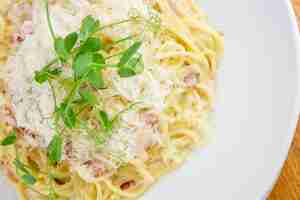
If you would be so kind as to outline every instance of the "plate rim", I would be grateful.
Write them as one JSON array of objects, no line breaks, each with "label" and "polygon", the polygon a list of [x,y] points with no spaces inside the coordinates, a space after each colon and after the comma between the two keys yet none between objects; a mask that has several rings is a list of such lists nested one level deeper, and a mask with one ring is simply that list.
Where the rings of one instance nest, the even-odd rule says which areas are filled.
[{"label": "plate rim", "polygon": [[293,107],[294,112],[291,116],[291,121],[289,125],[289,129],[287,133],[287,140],[288,142],[286,146],[285,151],[282,155],[279,155],[281,160],[281,165],[276,167],[275,172],[276,170],[276,176],[273,177],[273,180],[269,181],[271,182],[269,187],[265,194],[264,193],[263,199],[266,199],[272,191],[278,180],[280,176],[283,169],[285,163],[288,158],[289,150],[291,149],[292,145],[293,139],[296,133],[297,123],[299,118],[300,108],[300,53],[300,38],[299,31],[300,31],[298,27],[297,19],[291,0],[283,0],[286,5],[288,17],[291,24],[291,31],[293,32],[292,36],[294,41],[294,47],[296,51],[296,55],[295,58],[297,78],[296,83],[296,88],[294,100],[295,101]]}]

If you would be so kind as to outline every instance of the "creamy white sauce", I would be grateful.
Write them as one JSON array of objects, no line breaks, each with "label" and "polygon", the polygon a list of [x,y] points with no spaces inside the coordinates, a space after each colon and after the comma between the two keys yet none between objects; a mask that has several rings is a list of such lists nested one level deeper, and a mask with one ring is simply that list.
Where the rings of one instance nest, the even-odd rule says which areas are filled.
[{"label": "creamy white sauce", "polygon": [[[38,1],[34,1],[33,12],[33,27],[34,31],[33,35],[28,37],[20,46],[15,56],[11,57],[7,64],[8,73],[7,80],[14,110],[16,114],[17,125],[34,131],[42,139],[36,144],[28,138],[27,142],[32,145],[37,145],[41,147],[47,147],[54,134],[52,127],[51,120],[49,120],[54,108],[54,103],[51,91],[48,84],[39,85],[33,80],[35,71],[39,70],[56,56],[53,50],[53,42],[48,29],[45,12],[42,6]],[[169,92],[172,84],[163,82],[159,78],[159,66],[155,65],[155,50],[161,41],[156,41],[143,46],[140,53],[144,55],[146,69],[144,73],[138,76],[126,79],[121,79],[115,72],[110,79],[114,84],[114,92],[126,98],[130,101],[135,102],[141,101],[150,108],[161,112],[165,106],[165,99]],[[73,10],[67,10],[57,6],[51,7],[51,17],[54,27],[55,32],[59,35],[64,36],[68,33],[78,30],[82,19],[89,14],[99,18],[102,24],[106,24],[117,21],[127,19],[129,10],[136,7],[143,15],[147,16],[147,7],[142,0],[119,1],[119,0],[104,1],[96,6],[91,6],[87,1],[81,0],[71,0],[71,6]],[[141,131],[147,131],[144,144],[153,144],[159,142],[159,131],[149,128],[145,128],[145,125],[138,116],[138,111],[126,113],[122,118],[123,122],[121,128],[115,130],[113,136],[105,145],[101,153],[107,156],[114,156],[127,162],[139,155],[138,138]],[[73,153],[75,153],[78,160],[85,161],[91,158],[95,150],[94,143],[84,135],[83,136],[73,137]],[[107,31],[107,34],[117,37],[129,36],[131,28],[129,24],[120,28],[114,28]],[[154,40],[153,34],[145,35],[145,40],[150,41]],[[130,128],[128,124],[135,124]]]}]

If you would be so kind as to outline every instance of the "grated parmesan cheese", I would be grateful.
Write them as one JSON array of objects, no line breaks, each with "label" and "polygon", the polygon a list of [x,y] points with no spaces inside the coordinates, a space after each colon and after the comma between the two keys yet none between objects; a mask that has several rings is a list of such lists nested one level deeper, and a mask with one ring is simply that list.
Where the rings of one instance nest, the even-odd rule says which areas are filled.
[{"label": "grated parmesan cheese", "polygon": [[[44,9],[40,1],[35,1],[33,8],[33,25],[34,33],[23,42],[14,56],[10,58],[6,66],[7,72],[6,80],[8,84],[9,93],[12,99],[12,103],[17,121],[17,126],[34,131],[41,139],[38,145],[45,148],[50,142],[54,133],[51,127],[52,127],[50,118],[53,112],[54,104],[51,90],[47,84],[39,85],[34,81],[34,72],[40,69],[56,56],[53,50],[53,43],[49,33]],[[59,7],[55,7],[52,9],[53,17],[53,23],[57,33],[63,35],[76,29],[79,25],[80,21],[77,16],[72,16]],[[26,141],[33,146],[37,146],[31,139]]]},{"label": "grated parmesan cheese", "polygon": [[[53,111],[54,104],[51,91],[47,84],[39,85],[33,81],[34,72],[40,69],[55,57],[53,49],[53,43],[48,28],[44,10],[40,3],[35,1],[33,7],[33,34],[24,41],[19,48],[15,56],[11,57],[7,65],[8,74],[7,79],[10,94],[12,98],[12,102],[16,116],[18,126],[35,131],[40,139],[37,144],[29,138],[27,142],[33,146],[47,147],[51,140],[54,133],[52,122],[49,119]],[[152,144],[159,143],[160,137],[160,133],[155,129],[147,126],[139,116],[139,109],[126,112],[122,116],[120,127],[115,129],[110,140],[109,139],[100,151],[96,149],[94,142],[86,133],[78,133],[71,137],[72,145],[73,161],[81,163],[86,161],[99,153],[106,158],[116,166],[129,161],[141,155],[141,150]],[[143,106],[157,111],[162,111],[165,107],[165,100],[171,90],[172,85],[172,81],[167,82],[156,76],[163,70],[155,62],[155,50],[160,44],[159,39],[152,43],[153,38],[153,34],[149,33],[144,35],[146,43],[140,51],[145,57],[145,72],[135,77],[121,79],[114,70],[108,78],[110,82],[113,82],[112,93],[123,97],[132,102],[142,102]],[[75,12],[66,9],[58,6],[51,7],[51,16],[55,31],[59,35],[65,36],[68,33],[79,29],[81,19],[90,14],[100,18],[103,24],[121,20],[128,18],[128,13],[132,7],[140,10],[143,15],[147,16],[147,9],[142,0],[134,0],[122,1],[116,0],[108,1],[104,1],[96,6],[91,6],[88,1],[82,0],[71,0],[70,3]],[[119,37],[130,35],[130,24],[126,24],[126,28],[109,30],[109,34]],[[173,76],[169,72],[165,71],[164,76]],[[143,146],[139,145],[142,136]]]}]

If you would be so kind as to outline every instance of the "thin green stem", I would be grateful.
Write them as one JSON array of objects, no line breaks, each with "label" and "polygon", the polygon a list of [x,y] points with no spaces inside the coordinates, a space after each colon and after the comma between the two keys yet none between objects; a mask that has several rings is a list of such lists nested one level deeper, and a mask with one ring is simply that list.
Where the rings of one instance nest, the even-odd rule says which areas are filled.
[{"label": "thin green stem", "polygon": [[46,10],[47,20],[51,35],[54,41],[56,38],[53,27],[51,22],[49,8],[49,4],[48,0],[45,0],[45,4]]},{"label": "thin green stem", "polygon": [[[118,64],[108,64],[104,63],[106,64],[96,64],[101,68],[105,68],[109,67],[110,68],[117,68],[118,66]],[[115,55],[110,58],[117,56],[118,55]],[[107,59],[109,59],[109,57],[104,58]]]},{"label": "thin green stem", "polygon": [[60,59],[56,58],[52,60],[41,69],[46,69],[46,70],[50,68],[52,65],[56,64],[59,60]]},{"label": "thin green stem", "polygon": [[[42,174],[47,175],[48,173],[44,171],[38,170],[38,172]],[[32,169],[33,168],[23,163],[23,166],[28,169]]]},{"label": "thin green stem", "polygon": [[104,66],[112,68],[118,68],[118,65],[116,64],[105,64]]},{"label": "thin green stem", "polygon": [[48,199],[50,200],[54,200],[56,193],[53,185],[53,181],[54,179],[51,167],[49,163],[48,164],[49,171],[48,174],[48,179],[49,183],[48,181],[49,186],[49,190]]},{"label": "thin green stem", "polygon": [[138,36],[138,34],[134,34],[136,35],[131,35],[121,39],[113,42],[113,43],[106,46],[105,45],[105,49],[109,49],[109,48],[113,47],[113,46],[118,44],[132,39]]},{"label": "thin green stem", "polygon": [[105,57],[106,60],[110,60],[109,59],[123,55],[125,51],[122,51],[122,52],[109,56]]},{"label": "thin green stem", "polygon": [[113,27],[119,25],[133,21],[130,19],[126,19],[128,20],[124,20],[117,22],[113,23],[102,26],[99,30],[100,31],[104,30],[104,29]]},{"label": "thin green stem", "polygon": [[85,75],[84,77],[77,81],[71,91],[67,97],[66,102],[66,109],[67,111],[69,107],[71,102],[76,94],[76,92],[80,87],[82,83],[84,80]]},{"label": "thin green stem", "polygon": [[18,150],[16,145],[14,145],[15,152],[16,156],[16,160],[19,160],[20,156],[19,155]]},{"label": "thin green stem", "polygon": [[143,102],[137,102],[135,103],[134,103],[130,105],[126,108],[123,110],[122,110],[115,115],[112,120],[113,124],[119,117],[119,116],[133,108],[135,106],[142,103]]},{"label": "thin green stem", "polygon": [[54,111],[56,109],[57,105],[57,98],[54,86],[51,80],[48,80],[48,83],[52,92],[52,94],[54,102]]}]

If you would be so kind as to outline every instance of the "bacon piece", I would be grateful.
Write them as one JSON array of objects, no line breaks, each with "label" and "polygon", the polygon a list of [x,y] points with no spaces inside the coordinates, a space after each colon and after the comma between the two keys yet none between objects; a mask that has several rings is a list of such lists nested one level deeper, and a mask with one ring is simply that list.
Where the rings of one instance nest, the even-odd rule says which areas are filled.
[{"label": "bacon piece", "polygon": [[19,131],[25,136],[27,136],[34,140],[38,138],[36,137],[38,137],[36,133],[35,133],[31,130],[24,128],[18,128]]},{"label": "bacon piece", "polygon": [[131,181],[127,181],[120,185],[121,190],[124,190],[122,191],[130,189],[131,187],[136,185],[136,182],[133,180],[129,180]]},{"label": "bacon piece", "polygon": [[12,36],[12,41],[14,46],[24,41],[25,39],[25,37],[20,33],[14,33]]}]

